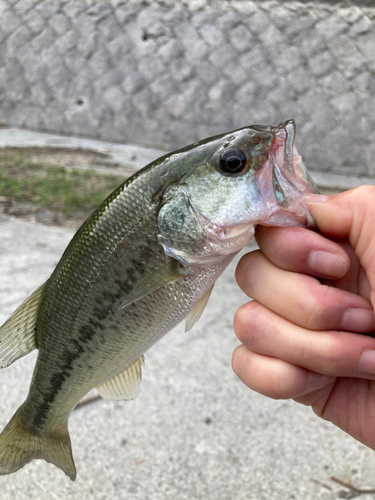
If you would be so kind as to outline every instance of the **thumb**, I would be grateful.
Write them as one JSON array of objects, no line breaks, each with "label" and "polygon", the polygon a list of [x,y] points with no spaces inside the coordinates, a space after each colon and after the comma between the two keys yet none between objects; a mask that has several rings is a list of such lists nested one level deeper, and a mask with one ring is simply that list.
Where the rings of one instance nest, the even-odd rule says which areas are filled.
[{"label": "thumb", "polygon": [[348,239],[354,250],[362,266],[365,270],[374,291],[375,287],[375,186],[368,186],[363,186],[332,196],[306,195],[306,203],[312,215],[321,234],[336,239]]}]

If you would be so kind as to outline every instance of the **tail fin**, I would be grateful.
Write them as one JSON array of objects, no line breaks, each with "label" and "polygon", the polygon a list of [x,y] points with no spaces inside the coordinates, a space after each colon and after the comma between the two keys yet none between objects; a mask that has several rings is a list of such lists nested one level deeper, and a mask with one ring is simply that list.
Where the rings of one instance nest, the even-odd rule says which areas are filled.
[{"label": "tail fin", "polygon": [[70,439],[68,431],[60,436],[56,437],[40,437],[33,434],[23,425],[19,415],[21,407],[14,415],[0,436],[0,475],[10,474],[18,470],[31,461],[35,459],[43,459],[55,465],[63,471],[70,479],[74,481],[76,477],[76,471],[72,455]]}]

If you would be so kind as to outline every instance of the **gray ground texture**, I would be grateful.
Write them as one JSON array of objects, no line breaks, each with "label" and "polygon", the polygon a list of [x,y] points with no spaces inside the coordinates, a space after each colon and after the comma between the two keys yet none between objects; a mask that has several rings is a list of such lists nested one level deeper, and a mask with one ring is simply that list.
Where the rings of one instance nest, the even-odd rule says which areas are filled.
[{"label": "gray ground texture", "polygon": [[[0,477],[0,500],[138,500],[189,500],[193,499],[226,500],[271,500],[275,499],[332,500],[339,498],[348,490],[331,480],[331,476],[354,483],[359,488],[375,488],[375,453],[330,424],[317,418],[310,409],[290,401],[273,401],[251,391],[242,384],[231,370],[231,353],[238,343],[232,328],[233,315],[238,307],[249,299],[239,290],[234,279],[235,261],[218,281],[208,306],[201,319],[188,334],[181,324],[147,353],[140,394],[136,400],[129,402],[100,401],[76,410],[70,418],[70,431],[78,474],[77,480],[73,483],[57,468],[41,460],[35,461],[13,475]],[[0,215],[0,324],[34,289],[48,278],[73,234],[73,230],[34,224]],[[136,150],[138,167],[158,155],[156,151],[105,143],[23,132],[13,129],[0,131],[0,146],[51,145],[72,143],[72,147],[86,147],[118,155],[125,167]],[[0,372],[1,430],[26,396],[36,356],[34,352]],[[374,495],[361,495],[364,500],[374,499]]]}]

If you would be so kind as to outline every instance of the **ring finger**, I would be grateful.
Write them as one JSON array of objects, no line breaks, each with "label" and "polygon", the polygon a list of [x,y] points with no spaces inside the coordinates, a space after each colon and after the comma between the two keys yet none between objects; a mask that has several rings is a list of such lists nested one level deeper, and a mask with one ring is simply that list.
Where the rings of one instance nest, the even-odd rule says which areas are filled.
[{"label": "ring finger", "polygon": [[234,371],[243,383],[253,390],[268,397],[275,399],[294,399],[316,391],[336,381],[335,377],[323,375],[313,372],[279,359],[255,353],[249,350],[243,345],[236,347],[232,357],[232,367]]},{"label": "ring finger", "polygon": [[286,362],[303,368],[307,370],[335,377],[354,377],[375,379],[375,361],[372,355],[375,351],[375,338],[345,332],[323,331],[318,332],[302,328],[282,318],[257,302],[253,301],[246,304],[237,311],[234,320],[234,331],[241,342],[249,351],[266,356],[280,359]]}]

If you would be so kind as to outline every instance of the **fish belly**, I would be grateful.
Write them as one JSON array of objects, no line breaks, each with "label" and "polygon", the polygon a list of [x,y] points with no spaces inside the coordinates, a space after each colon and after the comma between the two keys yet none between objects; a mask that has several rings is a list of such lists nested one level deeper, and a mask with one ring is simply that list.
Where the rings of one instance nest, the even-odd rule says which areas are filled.
[{"label": "fish belly", "polygon": [[[39,347],[39,353],[29,394],[23,408],[23,414],[27,419],[31,432],[48,433],[65,425],[70,412],[77,402],[91,389],[117,375],[145,352],[165,334],[184,319],[197,301],[213,284],[231,259],[212,266],[192,268],[189,276],[160,288],[123,309],[118,308],[135,285],[157,267],[165,264],[170,260],[156,240],[154,231],[150,229],[142,238],[143,244],[130,237],[124,239],[106,261],[84,300],[76,296],[82,303],[75,318],[71,322],[71,331],[45,335],[43,343]],[[64,314],[63,310],[55,314]]]}]

